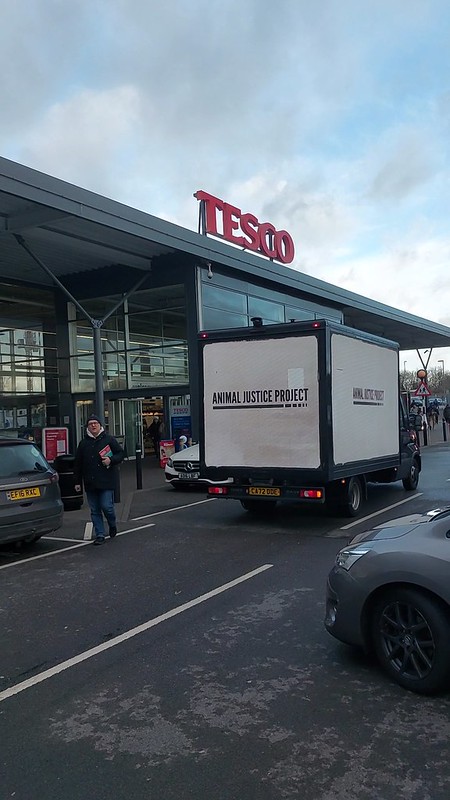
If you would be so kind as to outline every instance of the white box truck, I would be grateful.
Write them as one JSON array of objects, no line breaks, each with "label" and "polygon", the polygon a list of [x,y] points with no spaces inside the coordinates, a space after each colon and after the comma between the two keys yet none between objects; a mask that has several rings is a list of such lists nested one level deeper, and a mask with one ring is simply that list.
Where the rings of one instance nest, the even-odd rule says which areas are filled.
[{"label": "white box truck", "polygon": [[[200,435],[200,473],[218,483],[210,487],[208,492],[222,498],[239,500],[247,511],[264,512],[281,500],[297,500],[309,505],[326,503],[334,512],[356,517],[367,494],[367,483],[402,480],[405,490],[416,490],[421,464],[417,434],[402,402],[399,387],[398,344],[327,320],[266,325],[257,317],[253,327],[200,333],[201,426]],[[228,486],[217,484],[226,477],[234,479]]]}]

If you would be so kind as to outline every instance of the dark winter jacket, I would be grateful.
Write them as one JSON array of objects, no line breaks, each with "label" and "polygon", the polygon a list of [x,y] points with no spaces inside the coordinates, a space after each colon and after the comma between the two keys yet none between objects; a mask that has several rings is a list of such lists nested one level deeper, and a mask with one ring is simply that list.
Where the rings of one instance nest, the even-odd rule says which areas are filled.
[{"label": "dark winter jacket", "polygon": [[[75,457],[74,470],[74,481],[75,485],[83,483],[86,491],[93,490],[115,489],[118,476],[117,465],[124,459],[124,451],[114,437],[103,430],[95,439],[87,433],[78,446]],[[103,465],[100,452],[108,447],[111,451],[111,465],[107,467]]]}]

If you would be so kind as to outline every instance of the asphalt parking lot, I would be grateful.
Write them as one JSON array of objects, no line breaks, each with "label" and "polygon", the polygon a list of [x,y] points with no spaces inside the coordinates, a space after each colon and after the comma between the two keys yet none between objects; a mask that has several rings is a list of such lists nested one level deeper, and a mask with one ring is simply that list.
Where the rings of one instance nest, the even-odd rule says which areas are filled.
[{"label": "asphalt parking lot", "polygon": [[203,490],[173,492],[156,473],[152,485],[132,497],[116,538],[100,549],[83,540],[87,509],[68,515],[63,530],[27,550],[8,548],[0,551],[0,612],[3,630],[0,660],[0,720],[2,797],[29,800],[48,798],[150,798],[212,800],[302,798],[306,800],[377,799],[442,800],[450,795],[448,753],[450,694],[435,698],[417,697],[390,683],[372,660],[334,641],[323,628],[325,578],[338,549],[355,533],[390,517],[448,504],[450,469],[448,446],[438,445],[424,453],[424,468],[418,493],[410,494],[397,486],[377,487],[370,495],[363,520],[335,520],[324,513],[300,514],[296,506],[287,506],[271,517],[255,520],[233,502],[207,499]]}]

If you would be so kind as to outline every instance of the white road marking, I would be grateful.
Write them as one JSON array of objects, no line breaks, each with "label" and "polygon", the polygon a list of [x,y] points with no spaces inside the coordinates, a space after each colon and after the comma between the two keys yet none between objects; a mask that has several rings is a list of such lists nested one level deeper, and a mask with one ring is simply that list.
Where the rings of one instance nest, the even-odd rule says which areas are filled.
[{"label": "white road marking", "polygon": [[403,500],[383,508],[364,517],[356,520],[346,525],[341,527],[340,530],[346,530],[351,528],[383,513],[419,497],[424,494],[421,492],[417,492],[409,497]]},{"label": "white road marking", "polygon": [[40,538],[43,540],[53,541],[66,542],[75,542],[80,543],[80,539],[74,539],[70,538],[60,537],[49,535],[45,535]]},{"label": "white road marking", "polygon": [[162,514],[169,513],[174,511],[181,510],[201,504],[207,503],[216,500],[216,498],[212,497],[201,501],[197,501],[193,503],[189,503],[185,505],[172,508],[137,517],[132,519],[132,521],[137,521]]},{"label": "white road marking", "polygon": [[[28,558],[22,559],[6,564],[0,566],[0,570],[29,563],[36,560],[65,553],[71,550],[90,545],[92,545],[92,541],[84,541],[67,539],[61,538],[60,541],[78,541],[78,544],[71,545],[70,547],[63,548]],[[154,523],[148,523],[148,524],[122,531],[116,535],[119,536],[150,527],[154,527]]]},{"label": "white road marking", "polygon": [[158,625],[163,622],[184,612],[240,584],[273,567],[273,564],[265,564],[237,578],[152,619],[108,641],[94,647],[82,653],[5,690],[0,693],[0,702],[5,700],[68,669],[116,646]]}]

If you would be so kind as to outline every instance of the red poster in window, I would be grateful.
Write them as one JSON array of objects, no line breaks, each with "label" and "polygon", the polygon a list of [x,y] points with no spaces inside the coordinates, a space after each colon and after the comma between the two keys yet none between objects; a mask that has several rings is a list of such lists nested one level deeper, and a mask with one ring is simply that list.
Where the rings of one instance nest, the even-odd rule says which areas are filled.
[{"label": "red poster in window", "polygon": [[44,456],[49,462],[53,462],[57,456],[68,454],[68,428],[64,427],[53,427],[51,428],[44,428],[42,431],[42,451]]},{"label": "red poster in window", "polygon": [[174,440],[161,440],[159,444],[160,458],[160,467],[164,468],[171,455],[173,455],[175,448],[175,444]]}]

